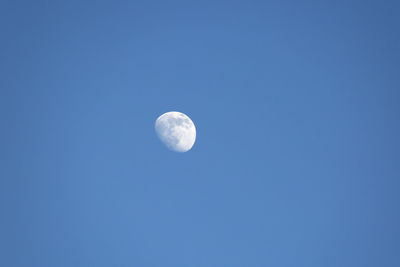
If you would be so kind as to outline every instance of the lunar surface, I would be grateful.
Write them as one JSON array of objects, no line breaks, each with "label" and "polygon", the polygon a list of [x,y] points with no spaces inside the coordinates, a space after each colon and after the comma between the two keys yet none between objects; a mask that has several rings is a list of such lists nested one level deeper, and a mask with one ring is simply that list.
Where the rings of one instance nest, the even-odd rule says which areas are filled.
[{"label": "lunar surface", "polygon": [[196,136],[196,129],[194,124],[190,118],[183,113],[174,111],[165,113],[159,117],[157,119],[155,123],[155,130],[160,140],[171,150],[177,152],[185,152],[191,149],[195,142]]}]

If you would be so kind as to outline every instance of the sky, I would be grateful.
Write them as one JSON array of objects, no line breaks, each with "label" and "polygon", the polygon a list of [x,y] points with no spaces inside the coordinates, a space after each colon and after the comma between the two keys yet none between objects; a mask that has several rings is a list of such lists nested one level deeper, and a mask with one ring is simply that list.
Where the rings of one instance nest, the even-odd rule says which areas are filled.
[{"label": "sky", "polygon": [[[400,266],[400,161],[400,52],[400,5],[398,1],[174,1],[5,1],[0,5],[0,266],[19,267],[122,266],[161,267],[228,267]],[[185,153],[173,153],[161,143],[154,131],[154,123],[158,116],[169,111],[179,111],[188,115],[196,125],[197,139],[192,149]]]}]

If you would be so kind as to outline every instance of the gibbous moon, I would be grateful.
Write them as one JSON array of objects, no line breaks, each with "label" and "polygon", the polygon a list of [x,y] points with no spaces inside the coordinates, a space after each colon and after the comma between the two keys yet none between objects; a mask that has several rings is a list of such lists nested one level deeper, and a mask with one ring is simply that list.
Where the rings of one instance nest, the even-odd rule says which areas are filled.
[{"label": "gibbous moon", "polygon": [[155,130],[160,140],[171,150],[177,152],[185,152],[191,149],[195,142],[196,136],[196,129],[194,124],[190,118],[181,112],[176,112],[174,111],[165,113],[159,117],[157,119],[155,123]]}]

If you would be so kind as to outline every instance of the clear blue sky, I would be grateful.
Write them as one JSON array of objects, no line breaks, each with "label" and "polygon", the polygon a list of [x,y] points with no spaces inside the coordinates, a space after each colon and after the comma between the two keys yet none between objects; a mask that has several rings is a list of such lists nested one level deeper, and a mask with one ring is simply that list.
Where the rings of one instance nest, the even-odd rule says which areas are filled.
[{"label": "clear blue sky", "polygon": [[[133,266],[144,267],[243,267],[400,266],[400,139],[400,21],[398,1],[348,1],[72,1],[1,1],[0,6],[0,123],[0,266],[9,267]],[[180,154],[169,151],[157,138],[153,128],[156,117],[170,110],[185,112],[196,123],[197,142],[189,153]]]}]

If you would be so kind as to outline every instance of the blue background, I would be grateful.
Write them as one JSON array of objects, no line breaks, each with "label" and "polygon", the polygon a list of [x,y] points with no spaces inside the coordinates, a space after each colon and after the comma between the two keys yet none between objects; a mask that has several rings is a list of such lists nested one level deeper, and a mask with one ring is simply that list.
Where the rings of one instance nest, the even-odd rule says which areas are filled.
[{"label": "blue background", "polygon": [[[0,266],[60,267],[81,266],[192,266],[264,267],[269,266],[400,266],[400,181],[400,128],[399,123],[400,101],[400,6],[398,1],[141,1],[1,1],[0,6],[0,123]],[[185,112],[195,123],[198,131],[195,146],[187,153],[181,154],[168,151],[157,138],[153,128],[156,117],[170,110]]]}]

